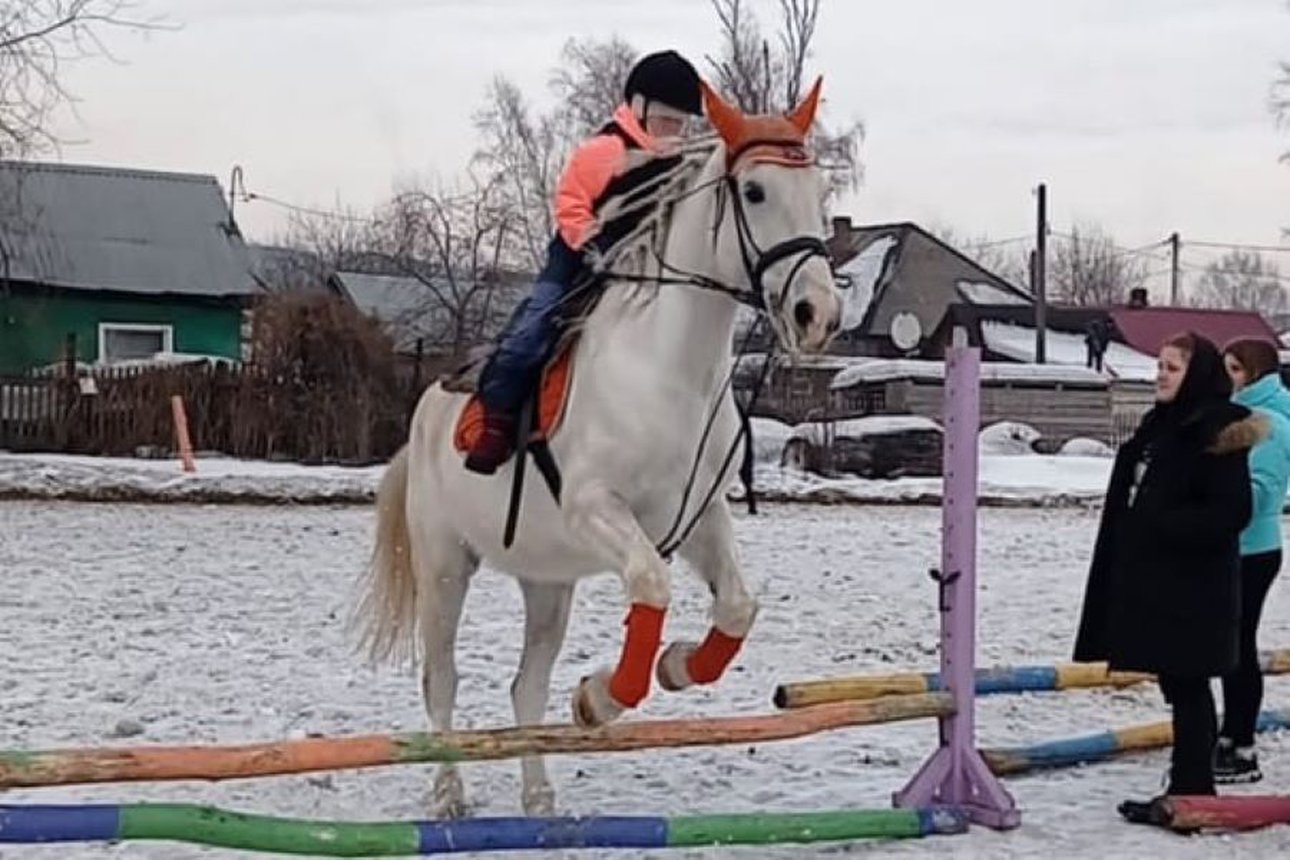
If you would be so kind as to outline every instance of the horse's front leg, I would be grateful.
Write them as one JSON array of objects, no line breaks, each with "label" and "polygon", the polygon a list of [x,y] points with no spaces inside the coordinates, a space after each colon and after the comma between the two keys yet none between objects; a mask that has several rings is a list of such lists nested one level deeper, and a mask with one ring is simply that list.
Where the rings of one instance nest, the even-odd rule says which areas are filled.
[{"label": "horse's front leg", "polygon": [[593,481],[571,487],[563,504],[570,530],[620,571],[630,606],[626,621],[626,633],[618,664],[612,672],[604,670],[583,678],[574,694],[573,712],[575,723],[584,726],[600,725],[615,719],[628,709],[636,707],[648,696],[654,662],[660,648],[664,618],[670,602],[670,571],[624,500],[603,484]]},{"label": "horse's front leg", "polygon": [[757,602],[748,592],[739,568],[729,508],[725,498],[716,498],[711,504],[688,539],[679,549],[679,553],[708,584],[714,600],[712,625],[702,643],[676,642],[669,645],[658,662],[658,679],[665,690],[680,690],[695,684],[710,684],[719,679],[737,654],[753,623],[757,612]]}]

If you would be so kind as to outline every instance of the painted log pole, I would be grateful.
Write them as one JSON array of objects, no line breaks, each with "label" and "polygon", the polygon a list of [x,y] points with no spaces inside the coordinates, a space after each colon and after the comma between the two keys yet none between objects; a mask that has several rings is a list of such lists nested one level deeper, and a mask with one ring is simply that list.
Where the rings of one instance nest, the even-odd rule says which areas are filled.
[{"label": "painted log pole", "polygon": [[[1044,769],[1068,767],[1102,761],[1131,753],[1165,748],[1172,745],[1173,739],[1171,722],[1161,721],[1021,747],[984,749],[980,752],[992,771],[999,775],[1017,775]],[[1257,731],[1262,732],[1290,729],[1290,710],[1269,710],[1261,713],[1257,722]]]},{"label": "painted log pole", "polygon": [[1164,825],[1181,832],[1201,830],[1252,830],[1276,824],[1290,823],[1290,796],[1179,796],[1166,798],[1164,804],[1167,820]]},{"label": "painted log pole", "polygon": [[[1109,672],[1105,663],[1062,663],[1049,665],[983,668],[974,673],[977,696],[1092,688],[1122,688],[1155,680],[1152,674],[1129,672]],[[944,690],[945,686],[938,672],[906,672],[898,673],[863,675],[779,684],[773,695],[774,706],[784,710],[841,701],[873,699],[891,695],[909,695]],[[1290,648],[1261,652],[1260,664],[1264,675],[1290,674]]]},{"label": "painted log pole", "polygon": [[355,857],[427,855],[473,851],[592,848],[653,848],[822,842],[874,838],[910,838],[967,832],[966,816],[952,810],[847,810],[799,813],[755,813],[666,817],[626,816],[573,818],[504,817],[455,820],[359,823],[315,821],[243,814],[206,806],[182,804],[137,804],[125,805],[0,806],[0,844],[14,844],[159,840],[273,853]]},{"label": "painted log pole", "polygon": [[744,717],[642,721],[584,729],[569,725],[509,728],[492,730],[321,738],[249,745],[104,748],[0,752],[0,789],[10,788],[128,781],[223,780],[416,763],[486,761],[536,754],[615,752],[660,748],[754,743],[789,739],[842,728],[942,716],[954,710],[951,697],[943,692],[860,702],[844,702],[790,712]]}]

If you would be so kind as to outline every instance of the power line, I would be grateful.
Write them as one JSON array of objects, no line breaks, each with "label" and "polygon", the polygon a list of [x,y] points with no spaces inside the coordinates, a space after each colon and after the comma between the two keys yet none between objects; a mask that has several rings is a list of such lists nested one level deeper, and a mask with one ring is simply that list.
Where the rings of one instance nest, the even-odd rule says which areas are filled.
[{"label": "power line", "polygon": [[[1126,248],[1108,240],[1104,237],[1087,236],[1082,238],[1096,242],[1105,242],[1118,256],[1144,256],[1158,261],[1168,259],[1151,254],[1151,250],[1170,244],[1168,238],[1136,248]],[[1068,241],[1077,241],[1081,238],[1074,234],[1057,231],[1050,231],[1050,235]]]},{"label": "power line", "polygon": [[1035,237],[1029,234],[994,240],[978,243],[969,243],[966,247],[970,250],[980,250],[1025,241],[1031,240]]},{"label": "power line", "polygon": [[1200,240],[1184,239],[1182,244],[1191,246],[1225,249],[1234,249],[1276,253],[1290,253],[1290,246],[1277,246],[1235,243],[1226,243]]},{"label": "power line", "polygon": [[265,202],[293,212],[354,223],[375,224],[380,223],[377,219],[312,208],[286,202],[276,198],[243,190],[239,198],[245,202]]},{"label": "power line", "polygon": [[1210,266],[1180,260],[1180,268],[1207,274],[1247,277],[1253,280],[1273,281],[1290,287],[1290,277],[1276,272],[1254,272],[1236,269],[1214,268]]}]

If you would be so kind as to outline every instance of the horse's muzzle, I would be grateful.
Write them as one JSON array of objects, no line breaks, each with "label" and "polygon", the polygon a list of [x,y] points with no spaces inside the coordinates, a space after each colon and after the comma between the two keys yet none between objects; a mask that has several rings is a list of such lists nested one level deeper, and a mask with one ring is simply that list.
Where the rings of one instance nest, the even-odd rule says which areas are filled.
[{"label": "horse's muzzle", "polygon": [[805,288],[792,306],[791,311],[798,346],[802,352],[820,352],[826,348],[841,326],[842,305],[833,286],[813,286]]}]

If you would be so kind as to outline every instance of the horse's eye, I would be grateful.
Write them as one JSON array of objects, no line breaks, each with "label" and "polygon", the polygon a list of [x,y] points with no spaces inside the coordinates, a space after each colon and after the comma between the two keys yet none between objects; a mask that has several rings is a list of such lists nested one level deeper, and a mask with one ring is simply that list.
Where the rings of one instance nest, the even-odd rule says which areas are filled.
[{"label": "horse's eye", "polygon": [[763,202],[765,199],[765,189],[760,183],[754,182],[749,182],[745,184],[744,192],[745,197],[749,203],[756,204]]}]

